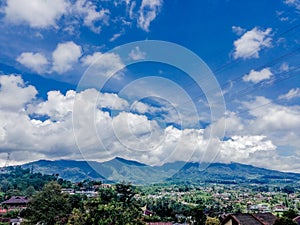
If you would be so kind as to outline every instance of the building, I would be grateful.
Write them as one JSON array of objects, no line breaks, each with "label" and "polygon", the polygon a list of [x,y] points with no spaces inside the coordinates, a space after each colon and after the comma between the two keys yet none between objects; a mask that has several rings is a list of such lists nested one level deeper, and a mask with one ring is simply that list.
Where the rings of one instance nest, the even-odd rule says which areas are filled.
[{"label": "building", "polygon": [[252,213],[254,214],[246,213],[237,213],[235,214],[231,214],[227,215],[224,219],[222,219],[221,225],[273,225],[278,217],[275,216],[271,213]]},{"label": "building", "polygon": [[12,196],[11,198],[1,203],[2,207],[10,209],[19,209],[26,208],[29,202],[29,199],[27,197],[23,196]]}]

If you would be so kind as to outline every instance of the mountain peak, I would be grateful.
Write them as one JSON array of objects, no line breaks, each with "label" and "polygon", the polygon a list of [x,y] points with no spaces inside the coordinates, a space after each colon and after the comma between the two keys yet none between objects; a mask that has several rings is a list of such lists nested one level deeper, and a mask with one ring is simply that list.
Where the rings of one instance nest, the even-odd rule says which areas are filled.
[{"label": "mountain peak", "polygon": [[119,157],[115,157],[112,161],[118,161],[125,164],[135,166],[147,166],[146,164],[138,162],[139,161],[130,160]]}]

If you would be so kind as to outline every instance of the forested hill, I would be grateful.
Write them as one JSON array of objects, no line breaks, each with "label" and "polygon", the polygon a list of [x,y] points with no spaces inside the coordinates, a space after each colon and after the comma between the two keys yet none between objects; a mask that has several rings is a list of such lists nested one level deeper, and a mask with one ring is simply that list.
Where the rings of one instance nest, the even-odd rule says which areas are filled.
[{"label": "forested hill", "polygon": [[[19,166],[16,167],[10,167],[5,169],[1,169],[0,178],[0,190],[1,188],[0,196],[0,200],[3,201],[4,199],[14,195],[17,196],[22,195],[31,196],[37,191],[41,191],[45,184],[58,179],[58,176],[54,174],[52,175],[45,174],[39,173],[34,173],[29,169],[23,169]],[[66,183],[70,182],[59,178],[59,181],[61,184]]]},{"label": "forested hill", "polygon": [[105,162],[62,160],[53,161],[43,160],[33,162],[22,165],[23,168],[32,168],[34,172],[39,172],[43,174],[57,174],[64,179],[72,181],[81,181],[85,179],[103,180],[107,182],[127,181],[136,184],[144,184],[162,182],[197,182],[224,183],[267,184],[290,183],[295,183],[300,182],[300,174],[294,173],[287,173],[236,163],[225,164],[223,163],[213,163],[205,166],[206,169],[200,170],[200,163],[186,162],[175,162],[153,167],[134,161],[121,158],[116,158]]}]

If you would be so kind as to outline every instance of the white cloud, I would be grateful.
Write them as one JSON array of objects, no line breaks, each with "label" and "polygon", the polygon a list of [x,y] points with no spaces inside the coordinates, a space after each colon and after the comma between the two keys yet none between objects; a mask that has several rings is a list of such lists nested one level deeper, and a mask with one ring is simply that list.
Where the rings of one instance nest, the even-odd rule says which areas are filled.
[{"label": "white cloud", "polygon": [[265,68],[259,71],[252,70],[247,74],[243,76],[243,81],[248,82],[252,82],[256,84],[257,83],[261,82],[261,81],[270,79],[273,75],[273,74],[270,69],[271,68]]},{"label": "white cloud", "polygon": [[140,49],[138,46],[136,47],[132,50],[131,51],[129,54],[129,57],[134,60],[140,60],[145,59],[146,55],[146,53],[140,50]]},{"label": "white cloud", "polygon": [[80,46],[76,44],[72,41],[68,41],[70,42],[66,42],[58,44],[56,48],[53,52],[52,54],[53,62],[52,70],[60,74],[68,71],[72,69],[73,64],[75,64],[81,56],[82,54],[82,50]]},{"label": "white cloud", "polygon": [[121,36],[123,35],[123,30],[122,32],[114,34],[109,40],[111,42],[115,41],[117,39]]},{"label": "white cloud", "polygon": [[144,30],[148,32],[149,32],[149,28],[151,23],[157,16],[160,11],[161,8],[163,3],[163,0],[142,0],[142,2],[139,11],[138,26],[142,28]]},{"label": "white cloud", "polygon": [[48,98],[47,101],[40,102],[39,104],[35,105],[30,105],[28,109],[28,112],[32,114],[45,115],[47,115],[51,120],[56,121],[61,121],[70,116],[72,112],[73,108],[74,101],[75,95],[75,91],[70,90],[66,92],[66,95],[61,94],[59,91],[51,91],[47,93]]},{"label": "white cloud", "polygon": [[247,159],[248,161],[250,157],[251,159],[251,154],[262,151],[264,152],[268,151],[272,151],[276,149],[276,146],[269,140],[264,136],[260,136],[256,135],[258,136],[233,136],[228,140],[223,142],[222,144],[220,156],[222,159],[222,161],[226,161],[229,162],[231,161],[247,163]]},{"label": "white cloud", "polygon": [[136,7],[136,3],[137,2],[133,1],[130,6],[129,10],[128,14],[129,12],[129,15],[130,19],[134,19],[134,8]]},{"label": "white cloud", "polygon": [[125,110],[129,107],[129,103],[124,99],[120,98],[117,94],[109,93],[99,93],[98,99],[97,103],[98,107],[105,108],[107,108],[115,110]]},{"label": "white cloud", "polygon": [[66,0],[32,0],[28,1],[18,0],[7,0],[6,5],[4,9],[5,15],[6,20],[18,24],[25,23],[32,27],[37,28],[46,28],[50,26],[56,26],[57,19],[58,21],[62,15],[67,13],[67,8],[70,7],[69,2]]},{"label": "white cloud", "polygon": [[18,56],[16,60],[23,65],[28,68],[38,73],[42,73],[46,71],[45,70],[48,64],[48,60],[47,59],[44,55],[40,53],[24,52],[19,56]]},{"label": "white cloud", "polygon": [[[248,109],[250,114],[256,119],[251,122],[251,128],[257,132],[270,133],[275,132],[279,133],[281,131],[297,131],[299,134],[300,118],[300,108],[297,106],[284,106],[275,104],[270,100],[261,96],[259,96],[254,99],[256,100],[249,102],[243,104]],[[260,107],[264,105],[266,107]],[[254,108],[256,110],[250,110]]]},{"label": "white cloud", "polygon": [[[155,120],[151,120],[144,115],[139,115],[129,112],[128,102],[124,99],[115,94],[99,92],[95,89],[88,89],[76,94],[75,91],[70,90],[63,94],[57,91],[50,91],[46,100],[35,101],[37,90],[32,86],[25,84],[20,76],[8,76],[2,75],[0,79],[0,151],[11,151],[13,160],[21,162],[43,158],[54,159],[62,158],[69,159],[80,159],[81,155],[77,148],[73,132],[73,124],[77,138],[77,143],[81,148],[82,152],[87,159],[102,160],[117,156],[125,157],[155,165],[179,160],[206,161],[212,161],[218,150],[219,152],[217,160],[223,162],[233,161],[267,167],[274,169],[300,170],[294,166],[288,164],[289,160],[299,161],[299,156],[295,155],[293,159],[278,154],[277,145],[299,146],[300,106],[284,106],[278,105],[263,97],[258,97],[253,101],[244,103],[244,107],[250,111],[251,119],[243,120],[233,113],[229,112],[220,120],[225,120],[228,125],[227,133],[231,138],[223,141],[206,138],[204,129],[189,128],[181,130],[172,126],[161,127]],[[141,114],[157,110],[146,104],[142,105],[137,103],[132,106],[137,108]],[[119,114],[111,115],[102,108],[121,111]],[[223,121],[217,121],[214,126],[222,126]],[[269,104],[262,109],[257,106]],[[276,163],[281,161],[286,163],[284,165]],[[209,141],[214,143],[207,148]],[[77,111],[74,116],[74,106]]]},{"label": "white cloud", "polygon": [[272,37],[271,38],[271,33],[272,29],[270,28],[265,29],[267,30],[262,30],[256,27],[249,31],[248,31],[242,35],[239,39],[234,42],[234,47],[235,47],[233,55],[235,59],[241,58],[245,59],[252,58],[257,58],[259,57],[259,53],[263,48],[267,48],[271,47]]},{"label": "white cloud", "polygon": [[247,31],[245,29],[238,26],[232,26],[232,31],[238,35],[241,35],[245,33]]},{"label": "white cloud", "polygon": [[[96,33],[100,33],[102,24],[108,25],[110,10],[106,9],[97,10],[97,6],[90,1],[82,0],[77,0],[74,6],[73,7],[74,11],[82,17],[83,17],[83,22],[85,26],[89,27],[92,31]],[[99,25],[95,25],[100,22],[101,24]]]},{"label": "white cloud", "polygon": [[0,110],[3,111],[14,111],[19,112],[24,110],[25,105],[33,99],[34,99],[37,93],[37,91],[34,86],[28,85],[26,85],[20,76],[10,75],[3,75],[1,76],[0,77]]},{"label": "white cloud", "polygon": [[108,77],[114,74],[111,73],[121,70],[125,65],[124,65],[120,56],[114,53],[106,53],[96,52],[91,55],[88,55],[82,58],[81,60],[84,66],[89,66],[93,65],[94,66],[90,69],[95,69],[94,73],[96,74],[94,75],[98,75],[101,77]]},{"label": "white cloud", "polygon": [[300,88],[294,88],[290,90],[289,91],[289,92],[283,95],[280,95],[278,99],[282,99],[281,100],[283,99],[290,100],[294,98],[299,98],[300,96]]}]

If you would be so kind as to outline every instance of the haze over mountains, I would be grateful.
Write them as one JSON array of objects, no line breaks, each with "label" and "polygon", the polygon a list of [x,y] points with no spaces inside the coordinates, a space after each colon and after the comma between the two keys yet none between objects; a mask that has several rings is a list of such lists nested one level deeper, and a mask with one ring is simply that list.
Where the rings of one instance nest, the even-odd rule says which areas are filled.
[{"label": "haze over mountains", "polygon": [[300,182],[300,174],[282,172],[236,163],[225,164],[223,163],[214,163],[202,166],[198,163],[192,162],[180,162],[167,163],[161,166],[151,166],[138,162],[117,157],[113,159],[105,162],[64,160],[48,161],[50,160],[40,160],[22,165],[23,168],[31,168],[35,172],[40,172],[46,174],[58,174],[62,178],[76,182],[86,179],[92,179],[101,180],[104,182],[119,182],[123,181],[130,182],[134,184],[145,184],[165,182],[185,183],[183,182],[196,183],[202,182],[211,183],[236,184],[276,184]]}]

